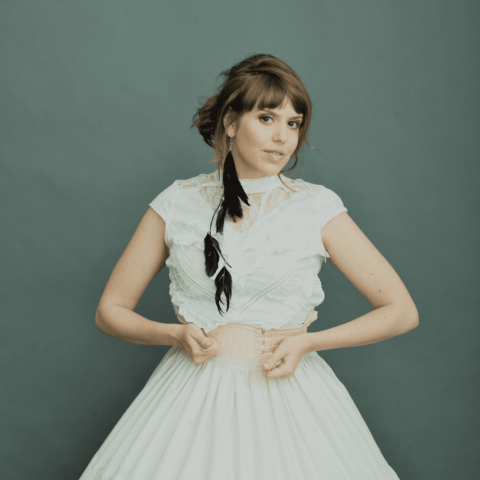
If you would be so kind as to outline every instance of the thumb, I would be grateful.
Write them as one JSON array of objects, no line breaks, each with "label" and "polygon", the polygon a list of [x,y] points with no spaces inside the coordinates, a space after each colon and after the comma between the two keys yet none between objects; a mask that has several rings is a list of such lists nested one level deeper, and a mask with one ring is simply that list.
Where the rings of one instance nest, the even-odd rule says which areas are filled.
[{"label": "thumb", "polygon": [[269,370],[274,366],[276,365],[277,361],[277,360],[272,352],[270,357],[263,363],[263,367],[265,370]]},{"label": "thumb", "polygon": [[214,343],[212,339],[208,339],[208,337],[203,343],[203,347],[204,349],[208,349],[213,346],[213,342]]},{"label": "thumb", "polygon": [[211,348],[215,346],[215,339],[206,336],[199,341],[200,345],[202,345],[204,350],[208,350]]},{"label": "thumb", "polygon": [[212,338],[206,336],[202,329],[199,329],[199,331],[192,334],[192,336],[199,345],[201,347],[204,349],[208,349],[208,348],[213,346],[215,342]]}]

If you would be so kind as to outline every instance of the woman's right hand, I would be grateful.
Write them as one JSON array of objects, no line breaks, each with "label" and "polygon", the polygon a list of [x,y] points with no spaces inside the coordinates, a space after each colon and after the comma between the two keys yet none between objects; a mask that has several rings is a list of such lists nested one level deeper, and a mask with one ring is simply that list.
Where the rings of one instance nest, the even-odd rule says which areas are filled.
[{"label": "woman's right hand", "polygon": [[180,326],[177,336],[177,346],[183,349],[191,358],[196,365],[203,364],[209,358],[218,354],[219,352],[219,347],[215,339],[206,336],[200,327],[193,323],[178,325]]}]

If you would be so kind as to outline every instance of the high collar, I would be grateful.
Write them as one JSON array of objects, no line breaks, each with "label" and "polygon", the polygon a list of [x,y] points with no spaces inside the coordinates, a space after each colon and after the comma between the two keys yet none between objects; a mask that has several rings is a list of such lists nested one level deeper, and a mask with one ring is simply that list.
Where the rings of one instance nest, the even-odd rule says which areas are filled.
[{"label": "high collar", "polygon": [[[274,175],[266,176],[258,178],[250,179],[239,179],[239,183],[240,182],[246,194],[248,194],[264,192],[283,185],[278,175]],[[222,174],[223,176],[223,171],[219,174],[218,169],[213,173],[216,181],[221,186],[223,182]],[[287,179],[283,174],[279,174],[283,181]]]}]

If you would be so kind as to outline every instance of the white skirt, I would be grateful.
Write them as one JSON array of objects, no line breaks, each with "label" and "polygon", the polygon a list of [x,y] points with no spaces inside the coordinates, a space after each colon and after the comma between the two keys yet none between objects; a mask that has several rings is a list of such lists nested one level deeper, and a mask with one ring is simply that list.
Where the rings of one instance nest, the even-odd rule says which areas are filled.
[{"label": "white skirt", "polygon": [[303,355],[292,378],[267,379],[261,365],[217,355],[197,366],[182,348],[172,346],[151,375],[145,386],[118,422],[90,462],[79,480],[395,480],[399,478],[383,457],[360,413],[346,389],[325,361],[315,351]]}]

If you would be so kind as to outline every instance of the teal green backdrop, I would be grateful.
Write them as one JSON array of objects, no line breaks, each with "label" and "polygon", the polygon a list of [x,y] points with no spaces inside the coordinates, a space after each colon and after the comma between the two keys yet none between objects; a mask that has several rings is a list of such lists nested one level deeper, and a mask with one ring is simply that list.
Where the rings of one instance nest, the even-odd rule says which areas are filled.
[{"label": "teal green backdrop", "polygon": [[[407,1],[371,0],[302,1],[266,0],[184,2],[107,0],[103,1],[0,1],[0,53],[1,375],[0,461],[3,479],[76,480],[125,410],[129,407],[169,347],[135,345],[105,336],[95,326],[93,315],[110,274],[152,199],[175,180],[213,171],[212,151],[190,125],[203,96],[214,94],[220,72],[254,53],[270,53],[287,62],[303,79],[314,105],[310,142],[316,149],[304,148],[300,165],[289,176],[329,187],[341,196],[353,219],[400,275],[419,309],[420,326],[409,333],[375,344],[321,353],[350,392],[383,453],[402,480],[474,479],[480,469],[478,412],[479,390],[479,216],[479,2],[463,0]],[[326,296],[311,332],[344,323],[366,313],[372,306],[329,262],[320,273]],[[168,291],[168,270],[164,268],[148,288],[135,311],[154,321],[176,322]]]}]

